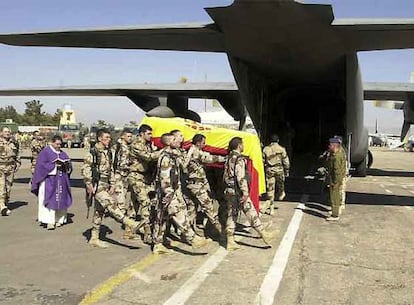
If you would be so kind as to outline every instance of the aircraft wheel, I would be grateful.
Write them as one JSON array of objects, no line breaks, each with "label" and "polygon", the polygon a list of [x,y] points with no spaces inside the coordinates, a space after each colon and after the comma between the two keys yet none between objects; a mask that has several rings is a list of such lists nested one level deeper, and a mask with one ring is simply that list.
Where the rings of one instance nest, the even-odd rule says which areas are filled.
[{"label": "aircraft wheel", "polygon": [[371,167],[373,163],[373,156],[372,152],[368,150],[367,159],[367,168],[371,168]]}]

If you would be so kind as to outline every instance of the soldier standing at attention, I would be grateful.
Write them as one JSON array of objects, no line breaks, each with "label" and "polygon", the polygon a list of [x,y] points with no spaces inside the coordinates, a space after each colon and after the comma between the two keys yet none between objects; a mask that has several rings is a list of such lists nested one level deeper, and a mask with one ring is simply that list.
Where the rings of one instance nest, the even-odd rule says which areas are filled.
[{"label": "soldier standing at attention", "polygon": [[15,172],[17,172],[20,167],[21,163],[19,155],[19,147],[18,143],[11,138],[11,133],[10,129],[6,127],[1,127],[0,144],[0,211],[2,216],[8,216],[11,212],[8,208],[8,202],[10,197],[11,189],[13,182]]},{"label": "soldier standing at attention", "polygon": [[210,195],[211,190],[208,182],[204,165],[208,163],[215,163],[219,162],[221,163],[225,162],[225,157],[211,154],[202,150],[205,148],[205,136],[201,134],[195,134],[192,140],[192,145],[187,154],[184,165],[187,171],[187,187],[191,193],[192,197],[196,199],[196,203],[198,203],[202,211],[207,217],[207,218],[212,225],[213,230],[212,235],[220,235],[220,230],[221,226],[218,220],[218,215],[214,210],[213,201]]},{"label": "soldier standing at attention", "polygon": [[42,149],[46,146],[46,142],[43,137],[39,134],[39,131],[34,131],[33,134],[33,138],[31,142],[30,147],[32,153],[31,160],[31,172],[33,176],[37,160],[38,155]]},{"label": "soldier standing at attention", "polygon": [[259,234],[265,243],[269,245],[272,234],[269,232],[265,231],[262,223],[257,212],[254,207],[249,195],[249,191],[248,182],[249,178],[247,172],[247,162],[244,156],[240,155],[243,151],[243,143],[241,137],[235,137],[230,140],[228,148],[229,154],[225,163],[224,174],[223,178],[226,188],[224,192],[228,208],[228,214],[226,226],[227,242],[227,250],[235,250],[241,247],[234,241],[234,236],[237,218],[240,210],[244,212],[251,225]]},{"label": "soldier standing at attention", "polygon": [[173,222],[180,230],[186,240],[195,248],[203,246],[206,242],[206,240],[197,236],[191,228],[188,219],[187,209],[181,192],[180,177],[181,172],[177,154],[173,151],[181,145],[175,136],[170,133],[167,133],[161,136],[161,142],[167,147],[162,151],[157,164],[156,189],[158,197],[157,215],[154,233],[154,245],[153,252],[156,254],[162,254],[170,251],[162,244],[166,241],[166,228],[169,221]]},{"label": "soldier standing at attention", "polygon": [[95,198],[95,203],[93,219],[93,225],[91,231],[91,237],[89,241],[90,245],[100,248],[107,248],[108,244],[99,239],[100,227],[106,210],[113,218],[122,223],[132,231],[136,232],[139,227],[139,223],[129,218],[118,208],[113,196],[115,189],[115,183],[112,165],[112,154],[109,147],[111,138],[109,130],[101,129],[97,132],[98,143],[89,151],[84,160],[84,163],[81,169],[81,173],[84,178],[87,193]]},{"label": "soldier standing at attention", "polygon": [[[128,181],[129,167],[130,166],[129,155],[130,144],[132,143],[132,132],[128,129],[123,129],[120,138],[113,147],[114,156],[113,165],[115,184],[115,196],[118,207],[122,212],[125,215],[130,218],[134,218],[135,213],[131,204],[130,198],[127,198],[129,187]],[[136,239],[140,237],[136,233],[131,231],[129,227],[125,227],[125,232],[123,238],[128,239]]]},{"label": "soldier standing at attention", "polygon": [[[346,184],[349,178],[349,173],[348,162],[346,162],[347,166],[346,167],[346,173],[343,179],[342,185],[340,190],[341,196],[341,201],[339,213],[340,215],[345,210],[346,192]],[[340,146],[339,150],[345,160],[347,160],[347,154],[345,149],[343,145],[343,140],[341,136],[333,136],[339,140]]]},{"label": "soldier standing at attention", "polygon": [[155,163],[160,155],[160,151],[155,151],[152,145],[152,128],[148,125],[144,124],[139,127],[137,139],[130,144],[130,152],[129,156],[130,160],[130,166],[129,170],[128,181],[140,206],[141,212],[141,222],[144,232],[143,241],[148,244],[152,244],[152,235],[150,219],[151,205],[151,201],[149,193],[154,190],[153,183],[153,170]]},{"label": "soldier standing at attention", "polygon": [[329,149],[330,153],[327,161],[328,169],[328,181],[330,192],[330,200],[332,211],[332,215],[326,218],[327,221],[335,221],[339,220],[341,200],[341,191],[344,178],[346,175],[346,159],[344,154],[340,150],[340,140],[337,138],[331,138],[329,141]]},{"label": "soldier standing at attention", "polygon": [[274,209],[275,187],[276,185],[277,200],[281,201],[285,198],[286,194],[284,188],[285,179],[289,174],[290,164],[288,155],[285,148],[278,144],[279,142],[279,138],[275,133],[271,137],[271,143],[263,149],[263,158],[264,162],[266,179],[267,189],[267,200],[265,205],[260,212],[266,213],[267,209],[270,209],[270,215],[274,215]]}]

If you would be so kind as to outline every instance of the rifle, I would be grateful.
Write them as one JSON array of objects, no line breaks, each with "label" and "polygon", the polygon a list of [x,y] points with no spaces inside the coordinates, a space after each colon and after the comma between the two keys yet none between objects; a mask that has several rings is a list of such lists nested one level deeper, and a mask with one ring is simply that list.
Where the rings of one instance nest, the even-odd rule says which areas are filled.
[{"label": "rifle", "polygon": [[90,194],[86,191],[86,199],[87,213],[86,217],[88,220],[92,204],[95,208],[95,196],[98,186],[100,178],[99,166],[98,153],[95,148],[91,148],[90,152],[92,156],[92,165],[91,169],[92,173],[92,182],[93,190]]}]

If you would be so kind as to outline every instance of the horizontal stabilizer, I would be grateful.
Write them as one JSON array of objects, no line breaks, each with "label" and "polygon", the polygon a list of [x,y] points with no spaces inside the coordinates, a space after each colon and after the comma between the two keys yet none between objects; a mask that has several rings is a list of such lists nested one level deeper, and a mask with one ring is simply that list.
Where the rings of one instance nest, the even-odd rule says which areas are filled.
[{"label": "horizontal stabilizer", "polygon": [[332,25],[334,28],[343,39],[346,47],[349,51],[365,51],[378,50],[397,49],[414,48],[414,19],[335,19]]},{"label": "horizontal stabilizer", "polygon": [[[408,101],[408,94],[414,93],[414,83],[387,83],[373,82],[363,83],[364,93],[364,100],[387,101]],[[397,109],[402,109],[400,108],[394,108]]]}]

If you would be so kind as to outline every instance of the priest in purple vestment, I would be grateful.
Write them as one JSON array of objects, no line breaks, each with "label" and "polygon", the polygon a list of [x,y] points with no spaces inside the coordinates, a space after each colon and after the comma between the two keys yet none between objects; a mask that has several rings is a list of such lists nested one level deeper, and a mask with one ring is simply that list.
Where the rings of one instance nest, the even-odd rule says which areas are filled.
[{"label": "priest in purple vestment", "polygon": [[52,230],[62,225],[67,222],[67,209],[72,205],[72,198],[69,177],[72,170],[71,162],[68,155],[63,151],[61,151],[62,139],[59,135],[53,136],[51,144],[47,146],[39,153],[32,181],[31,192],[35,194],[38,198],[38,223],[46,225],[47,230]]}]

